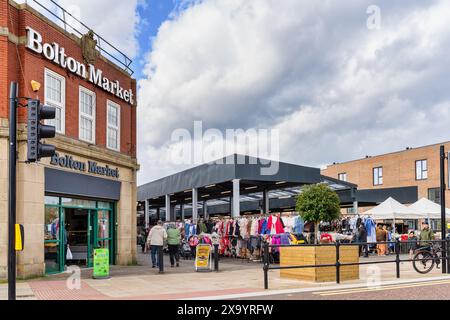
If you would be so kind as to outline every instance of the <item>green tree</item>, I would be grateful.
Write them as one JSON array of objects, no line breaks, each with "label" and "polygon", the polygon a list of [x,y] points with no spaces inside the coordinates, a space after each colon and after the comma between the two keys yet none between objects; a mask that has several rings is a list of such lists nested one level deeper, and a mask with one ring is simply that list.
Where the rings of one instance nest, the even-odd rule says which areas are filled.
[{"label": "green tree", "polygon": [[318,244],[318,226],[321,221],[330,222],[340,217],[340,200],[337,193],[324,184],[318,184],[314,185],[309,185],[303,188],[301,193],[297,196],[296,209],[305,221],[309,221],[314,223],[315,231],[315,240]]}]

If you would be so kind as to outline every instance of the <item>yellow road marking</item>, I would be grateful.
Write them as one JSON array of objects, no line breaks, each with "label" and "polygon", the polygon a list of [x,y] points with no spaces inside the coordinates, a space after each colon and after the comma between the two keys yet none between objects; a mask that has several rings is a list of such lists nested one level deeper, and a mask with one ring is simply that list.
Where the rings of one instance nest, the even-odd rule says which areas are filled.
[{"label": "yellow road marking", "polygon": [[345,294],[364,293],[364,292],[383,291],[401,289],[425,286],[429,286],[443,284],[450,284],[450,280],[443,280],[441,281],[434,281],[423,283],[415,283],[405,284],[391,285],[376,287],[371,287],[351,289],[346,289],[331,291],[314,292],[313,294],[324,296],[341,295]]}]

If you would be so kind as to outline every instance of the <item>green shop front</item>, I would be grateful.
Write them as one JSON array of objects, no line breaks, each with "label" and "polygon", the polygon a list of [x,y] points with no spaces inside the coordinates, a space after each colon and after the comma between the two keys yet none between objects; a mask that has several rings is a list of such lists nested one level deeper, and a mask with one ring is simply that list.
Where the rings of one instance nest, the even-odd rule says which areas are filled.
[{"label": "green shop front", "polygon": [[109,250],[109,258],[110,264],[115,264],[117,247],[117,203],[120,199],[121,182],[103,178],[61,170],[45,168],[45,209],[44,240],[45,274],[51,274],[64,272],[68,266],[74,265],[88,268],[93,266],[94,250],[101,248]]}]

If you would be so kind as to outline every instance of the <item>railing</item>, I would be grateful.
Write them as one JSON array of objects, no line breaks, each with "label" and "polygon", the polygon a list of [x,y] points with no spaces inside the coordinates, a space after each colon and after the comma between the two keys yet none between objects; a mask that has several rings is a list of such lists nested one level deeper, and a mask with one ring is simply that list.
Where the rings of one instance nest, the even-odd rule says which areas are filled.
[{"label": "railing", "polygon": [[[92,29],[75,17],[53,0],[46,0],[54,6],[53,10],[42,3],[42,0],[25,0],[26,4],[32,7],[41,8],[40,12],[56,23],[61,23],[64,30],[68,32],[71,30],[81,37]],[[95,38],[97,41],[97,50],[106,57],[111,59],[132,76],[134,72],[131,68],[132,61],[128,56],[95,32],[94,33]],[[73,23],[78,24],[74,27]],[[73,22],[72,25],[68,20]],[[35,7],[31,4],[37,5]]]},{"label": "railing", "polygon": [[[449,239],[444,240],[410,241],[401,241],[398,239],[395,241],[391,241],[371,243],[365,242],[343,243],[336,241],[335,243],[323,244],[310,244],[288,245],[269,245],[266,241],[263,245],[263,260],[264,282],[264,288],[268,290],[269,284],[269,280],[268,276],[269,270],[296,269],[313,268],[336,267],[336,283],[340,284],[340,273],[342,267],[348,266],[395,263],[396,265],[396,277],[400,279],[400,264],[404,262],[425,261],[430,259],[401,259],[400,254],[400,244],[417,243],[426,243],[431,244],[438,243],[442,243],[442,250],[436,253],[441,253],[441,257],[439,259],[442,263],[443,269],[450,273],[450,269],[448,265],[450,261],[450,256],[447,251],[450,248],[449,243]],[[335,263],[314,265],[290,266],[270,266],[269,248],[281,248],[284,247],[336,247],[336,256]],[[340,248],[343,246],[369,246],[375,244],[395,244],[395,260],[383,260],[362,262],[346,263],[340,263]],[[280,264],[281,262],[281,251],[280,253]],[[444,261],[447,262],[444,267]],[[420,248],[427,246],[419,246]]]}]

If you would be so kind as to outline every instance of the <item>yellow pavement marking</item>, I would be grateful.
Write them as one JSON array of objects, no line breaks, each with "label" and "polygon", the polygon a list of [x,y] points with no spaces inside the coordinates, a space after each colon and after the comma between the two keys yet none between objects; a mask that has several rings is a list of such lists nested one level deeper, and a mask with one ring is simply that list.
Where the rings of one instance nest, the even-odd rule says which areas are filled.
[{"label": "yellow pavement marking", "polygon": [[331,291],[314,292],[313,294],[324,296],[340,295],[347,294],[362,293],[366,292],[381,291],[393,290],[400,289],[417,287],[428,286],[443,284],[450,284],[450,280],[444,280],[440,281],[434,281],[423,283],[413,283],[405,284],[391,285],[376,287],[371,287],[351,289],[346,289]]}]

